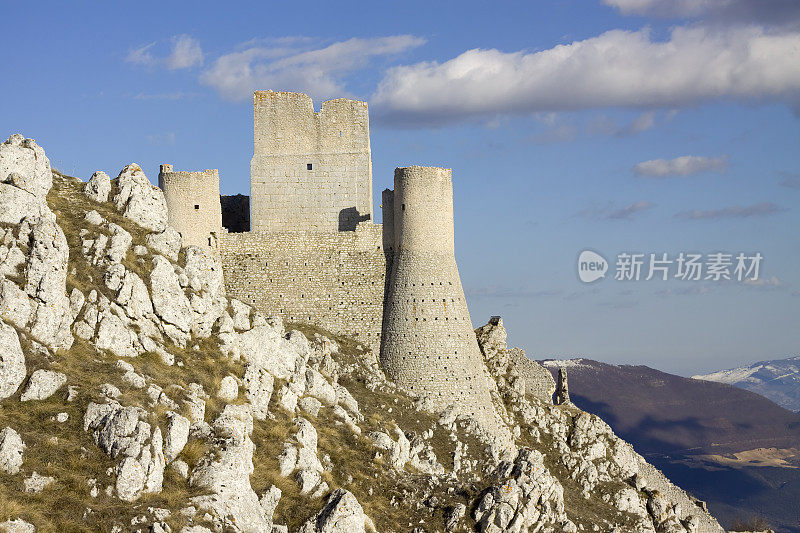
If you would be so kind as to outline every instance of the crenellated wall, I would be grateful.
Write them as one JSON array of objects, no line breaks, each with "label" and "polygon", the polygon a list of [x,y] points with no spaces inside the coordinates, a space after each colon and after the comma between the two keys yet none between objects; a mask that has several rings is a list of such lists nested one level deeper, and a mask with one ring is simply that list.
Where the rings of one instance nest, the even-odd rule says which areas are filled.
[{"label": "crenellated wall", "polygon": [[310,322],[321,326],[335,333],[353,336],[377,353],[380,344],[381,324],[386,266],[382,241],[382,226],[363,222],[352,232],[298,231],[229,233],[224,231],[218,235],[218,244],[223,266],[227,294],[271,314],[277,314],[287,321]]},{"label": "crenellated wall", "polygon": [[311,98],[301,93],[258,91],[254,95],[254,153],[251,163],[251,230],[256,231],[354,231],[358,223],[372,219],[372,172],[367,103],[353,100],[339,99],[323,102],[319,112],[315,112]]}]

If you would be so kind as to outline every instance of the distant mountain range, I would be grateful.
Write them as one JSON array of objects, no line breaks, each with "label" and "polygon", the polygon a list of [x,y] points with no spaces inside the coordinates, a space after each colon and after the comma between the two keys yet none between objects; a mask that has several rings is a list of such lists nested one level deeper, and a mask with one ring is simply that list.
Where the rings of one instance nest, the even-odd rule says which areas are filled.
[{"label": "distant mountain range", "polygon": [[586,359],[563,361],[540,361],[555,374],[560,365],[567,367],[571,399],[579,408],[597,414],[610,424],[616,433],[633,444],[637,451],[658,467],[674,482],[708,503],[710,511],[726,526],[736,519],[758,515],[767,519],[776,531],[800,533],[800,439],[800,414],[790,411],[757,394],[723,383],[681,377],[643,366],[612,365]]},{"label": "distant mountain range", "polygon": [[729,384],[759,394],[788,409],[800,413],[800,356],[783,359],[757,362],[749,366],[720,371],[704,375],[697,375],[692,378]]}]

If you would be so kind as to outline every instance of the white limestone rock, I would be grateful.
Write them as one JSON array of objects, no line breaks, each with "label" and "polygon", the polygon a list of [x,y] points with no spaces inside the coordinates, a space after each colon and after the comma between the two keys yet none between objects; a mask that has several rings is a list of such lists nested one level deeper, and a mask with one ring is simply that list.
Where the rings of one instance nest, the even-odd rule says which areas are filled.
[{"label": "white limestone rock", "polygon": [[122,212],[123,216],[138,224],[144,228],[154,232],[163,232],[167,226],[167,205],[162,191],[151,184],[140,167],[136,164],[130,164],[124,168],[112,184],[113,201],[118,211]]},{"label": "white limestone rock", "polygon": [[217,295],[223,288],[223,275],[221,261],[218,256],[203,248],[195,246],[187,246],[184,251],[185,259],[184,270],[189,280],[189,284],[194,292],[206,292],[212,295]]},{"label": "white limestone rock", "polygon": [[[24,264],[26,260],[25,254],[20,249],[16,243],[12,243],[8,248],[0,247],[0,254],[4,254],[0,259],[0,276],[15,276],[19,274],[20,269]],[[2,201],[2,194],[0,191],[0,204]]]},{"label": "white limestone rock", "polygon": [[353,494],[343,489],[337,489],[330,494],[324,506],[317,515],[305,523],[299,531],[301,533],[363,533],[374,530],[372,522],[365,514],[362,507]]},{"label": "white limestone rock", "polygon": [[35,533],[36,529],[34,525],[27,522],[23,520],[18,518],[19,519],[10,520],[0,523],[0,532],[9,533]]},{"label": "white limestone rock", "polygon": [[248,363],[245,367],[243,382],[246,397],[251,404],[253,417],[259,420],[265,420],[267,416],[269,403],[273,392],[274,384],[274,378],[267,370],[259,366]]},{"label": "white limestone rock", "polygon": [[32,337],[49,348],[54,350],[62,347],[67,348],[71,345],[73,340],[70,332],[71,322],[69,299],[66,294],[66,282],[69,247],[63,232],[54,220],[42,219],[31,226],[30,247],[26,263],[26,282],[24,290],[36,302],[29,333]]},{"label": "white limestone rock", "polygon": [[192,498],[192,502],[201,512],[206,511],[218,530],[253,531],[268,531],[268,523],[263,509],[256,494],[251,488],[250,477],[254,469],[252,461],[254,446],[250,438],[253,427],[253,420],[246,406],[228,404],[213,424],[214,438],[214,446],[200,461],[191,474],[189,480],[190,486],[211,492],[211,494]]},{"label": "white limestone rock", "polygon": [[172,264],[164,256],[156,255],[153,259],[153,268],[150,274],[150,285],[152,289],[152,301],[155,312],[166,325],[170,325],[177,329],[177,332],[165,327],[165,332],[172,340],[185,345],[192,322],[192,311],[190,303],[179,283],[178,277]]},{"label": "white limestone rock", "polygon": [[172,261],[177,261],[182,244],[182,239],[180,233],[169,225],[160,233],[148,233],[145,238],[147,246],[153,250],[158,254],[162,255],[168,258]]},{"label": "white limestone rock", "polygon": [[298,400],[297,404],[300,409],[314,417],[317,417],[322,406],[322,403],[314,397],[305,397],[299,400]]},{"label": "white limestone rock", "polygon": [[26,191],[7,183],[0,183],[0,223],[19,225],[25,218],[37,219],[50,212],[44,200]]},{"label": "white limestone rock", "polygon": [[7,398],[15,393],[26,377],[25,357],[21,348],[16,330],[12,327],[0,321],[0,400]]},{"label": "white limestone rock", "polygon": [[0,469],[7,474],[13,475],[18,473],[23,463],[23,457],[26,446],[18,433],[10,427],[6,427],[0,433]]},{"label": "white limestone rock", "polygon": [[246,361],[268,369],[275,378],[282,379],[289,379],[291,375],[303,372],[310,353],[310,347],[308,341],[300,332],[294,331],[285,336],[282,333],[281,325],[262,324],[264,325],[255,325],[248,331],[239,334],[239,342],[241,357]]},{"label": "white limestone rock", "polygon": [[334,388],[321,373],[312,368],[307,368],[305,374],[305,394],[318,399],[326,406],[332,406],[336,404],[337,400],[337,394]]},{"label": "white limestone rock", "polygon": [[109,223],[108,228],[111,233],[109,244],[105,252],[107,261],[111,264],[119,263],[125,258],[132,243],[132,237],[130,233],[117,224]]},{"label": "white limestone rock", "polygon": [[126,325],[120,318],[111,313],[104,313],[99,322],[95,342],[96,347],[101,350],[106,350],[118,357],[134,357],[140,355],[140,348],[137,335],[130,329]]},{"label": "white limestone rock", "polygon": [[165,461],[161,430],[157,426],[151,430],[151,425],[140,418],[146,416],[146,412],[136,407],[123,407],[118,402],[113,401],[104,404],[90,403],[84,416],[84,430],[91,431],[96,444],[112,458],[122,457],[116,468],[117,479],[116,484],[117,496],[124,501],[135,501],[143,493],[157,493],[161,491]]},{"label": "white limestone rock", "polygon": [[0,278],[0,319],[19,328],[25,328],[29,322],[32,311],[31,303],[26,293],[22,290],[11,280],[4,278]]},{"label": "white limestone rock", "polygon": [[185,446],[188,440],[190,429],[190,421],[186,418],[176,413],[172,412],[168,414],[169,418],[169,422],[167,427],[164,448],[164,453],[167,464],[172,463],[181,452]]},{"label": "white limestone rock", "polygon": [[238,398],[239,392],[238,380],[233,375],[228,375],[222,379],[217,393],[217,397],[226,402],[233,402]]},{"label": "white limestone rock", "polygon": [[106,202],[111,191],[111,186],[110,177],[104,171],[96,171],[85,185],[83,189],[84,194],[93,201],[100,202]]},{"label": "white limestone rock", "polygon": [[41,369],[37,369],[31,376],[24,391],[20,397],[20,401],[41,400],[47,399],[66,383],[67,379],[66,375],[60,372]]},{"label": "white limestone rock", "polygon": [[230,302],[233,313],[232,312],[233,326],[236,331],[246,331],[250,329],[250,307],[243,303],[237,299],[231,299]]},{"label": "white limestone rock", "polygon": [[[49,160],[46,156],[44,150],[31,139],[26,139],[20,134],[15,134],[0,145],[0,181],[5,182],[10,180],[13,185],[39,198],[44,199],[52,186],[53,178]],[[12,180],[9,175],[13,173],[17,174]]]},{"label": "white limestone rock", "polygon": [[273,515],[282,495],[281,489],[273,485],[271,485],[269,489],[263,494],[259,501],[260,504],[265,513],[265,517],[270,523],[273,519]]},{"label": "white limestone rock", "polygon": [[47,476],[43,476],[34,471],[31,475],[23,481],[23,491],[26,493],[40,493],[48,486],[52,484],[56,481],[55,478]]}]

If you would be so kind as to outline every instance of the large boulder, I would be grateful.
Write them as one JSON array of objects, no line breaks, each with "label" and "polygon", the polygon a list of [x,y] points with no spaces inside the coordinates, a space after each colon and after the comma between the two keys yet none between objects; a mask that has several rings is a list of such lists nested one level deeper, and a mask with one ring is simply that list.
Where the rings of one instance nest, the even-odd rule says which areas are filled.
[{"label": "large boulder", "polygon": [[62,373],[48,370],[38,369],[31,376],[25,389],[21,395],[20,401],[41,400],[47,399],[66,383],[67,379],[66,375]]},{"label": "large boulder", "polygon": [[159,427],[152,428],[150,424],[142,419],[147,416],[147,412],[135,407],[124,407],[117,402],[112,401],[104,404],[90,403],[84,416],[84,430],[92,432],[95,443],[112,458],[121,458],[116,469],[117,478],[115,486],[119,498],[124,501],[134,501],[140,497],[142,493],[156,493],[161,492],[165,462],[162,433]]},{"label": "large boulder", "polygon": [[26,377],[26,372],[25,359],[16,330],[12,327],[0,321],[0,400],[7,398],[15,393]]},{"label": "large boulder", "polygon": [[66,282],[69,253],[69,248],[65,235],[54,219],[42,218],[32,226],[30,234],[30,249],[26,263],[26,278],[25,291],[35,302],[30,333],[36,340],[53,349],[71,346],[72,338],[70,333],[71,319],[69,300],[66,293]]},{"label": "large boulder", "polygon": [[49,210],[44,200],[24,190],[7,183],[0,183],[0,223],[11,224],[19,224],[23,219],[28,218],[37,219],[49,211]]},{"label": "large boulder", "polygon": [[129,164],[122,170],[112,185],[113,201],[117,209],[126,217],[144,228],[154,232],[163,232],[167,226],[167,205],[162,191],[151,184],[140,167],[136,164]]},{"label": "large boulder", "polygon": [[93,174],[89,181],[85,185],[83,190],[87,197],[97,202],[107,202],[111,189],[111,185],[109,176],[105,172],[99,171]]},{"label": "large boulder", "polygon": [[[31,139],[26,139],[20,134],[14,134],[0,146],[0,181],[8,182],[40,199],[44,199],[52,186],[52,174],[49,160],[46,156],[44,150]],[[10,178],[11,174],[15,174],[14,178]]]},{"label": "large boulder", "polygon": [[22,439],[18,433],[10,427],[5,427],[0,433],[0,470],[11,475],[18,473],[23,463],[23,455],[26,447]]},{"label": "large boulder", "polygon": [[26,293],[19,288],[13,281],[0,277],[0,319],[19,328],[24,328],[29,322],[32,310],[30,301]]},{"label": "large boulder", "polygon": [[331,493],[322,509],[315,517],[311,519],[300,529],[300,533],[362,533],[375,530],[371,520],[366,516],[361,505],[353,494],[343,489],[338,489]]},{"label": "large boulder", "polygon": [[[165,257],[157,255],[153,259],[153,268],[150,274],[150,285],[152,289],[152,301],[155,312],[167,326],[171,326],[187,337],[191,327],[193,315],[191,305],[182,288],[178,277],[172,264]],[[165,326],[165,331],[174,341],[181,336],[171,328]]]},{"label": "large boulder", "polygon": [[257,533],[270,530],[269,523],[257,496],[250,484],[250,475],[254,472],[253,461],[254,445],[250,438],[253,428],[253,420],[247,406],[229,404],[213,424],[214,446],[200,461],[189,478],[190,486],[211,493],[193,498],[192,504],[212,517],[216,531],[237,531]]}]

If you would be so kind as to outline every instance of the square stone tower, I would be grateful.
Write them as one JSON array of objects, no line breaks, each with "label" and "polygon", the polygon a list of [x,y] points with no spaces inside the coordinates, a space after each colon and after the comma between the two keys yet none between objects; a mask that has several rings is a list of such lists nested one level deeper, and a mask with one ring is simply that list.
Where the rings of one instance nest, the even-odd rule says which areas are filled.
[{"label": "square stone tower", "polygon": [[315,112],[311,98],[301,93],[258,91],[254,95],[254,153],[251,163],[251,230],[256,231],[353,231],[358,223],[372,219],[372,170],[367,103],[348,99],[338,99],[322,102],[320,112]]}]

